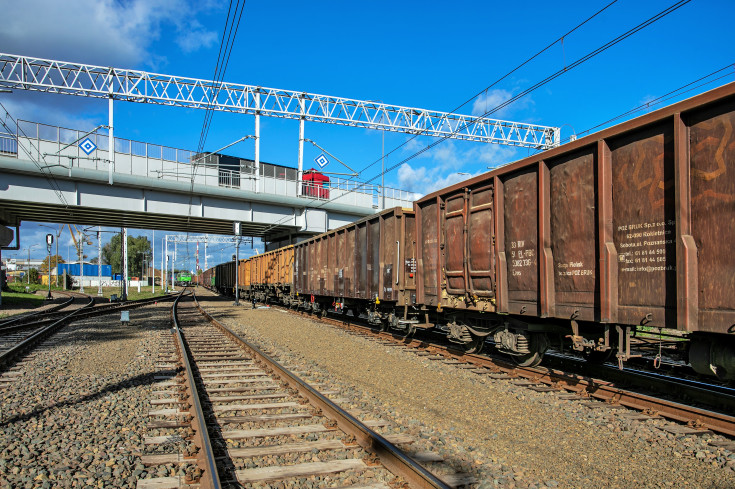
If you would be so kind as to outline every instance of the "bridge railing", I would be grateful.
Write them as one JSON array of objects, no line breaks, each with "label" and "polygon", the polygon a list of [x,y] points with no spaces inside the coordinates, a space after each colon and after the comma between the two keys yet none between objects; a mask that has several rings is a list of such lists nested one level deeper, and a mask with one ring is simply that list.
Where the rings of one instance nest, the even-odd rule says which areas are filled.
[{"label": "bridge railing", "polygon": [[[115,159],[113,174],[125,174],[198,185],[237,189],[255,192],[256,188],[254,168],[242,166],[239,171],[215,164],[207,163],[205,159],[194,161],[197,157],[192,151],[115,137]],[[110,164],[109,139],[107,135],[94,132],[88,134],[83,131],[18,120],[17,135],[0,135],[0,154],[20,154],[21,159],[29,157],[44,166],[74,167],[108,172]],[[379,186],[348,179],[332,178],[327,187],[307,181],[298,181],[296,170],[277,172],[274,165],[262,164],[260,174],[260,193],[282,196],[298,196],[304,198],[379,209],[382,203]],[[385,208],[400,206],[410,206],[415,196],[411,193],[397,189],[385,188]],[[87,138],[93,145],[87,145],[88,154],[82,149]]]}]

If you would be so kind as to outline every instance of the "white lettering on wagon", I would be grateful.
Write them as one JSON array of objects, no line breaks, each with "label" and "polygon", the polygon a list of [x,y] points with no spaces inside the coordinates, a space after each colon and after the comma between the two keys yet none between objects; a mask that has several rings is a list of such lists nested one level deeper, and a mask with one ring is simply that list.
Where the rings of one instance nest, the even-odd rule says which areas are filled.
[{"label": "white lettering on wagon", "polygon": [[534,258],[536,256],[536,252],[533,246],[527,247],[525,240],[510,241],[510,256],[511,254],[510,267],[512,276],[519,276],[523,275],[523,268],[532,267],[536,264]]},{"label": "white lettering on wagon", "polygon": [[659,221],[622,225],[616,227],[619,234],[618,253],[619,271],[623,273],[639,272],[650,273],[662,271],[670,272],[676,270],[676,265],[667,264],[667,253],[666,246],[674,244],[675,221],[669,220],[665,222]]}]

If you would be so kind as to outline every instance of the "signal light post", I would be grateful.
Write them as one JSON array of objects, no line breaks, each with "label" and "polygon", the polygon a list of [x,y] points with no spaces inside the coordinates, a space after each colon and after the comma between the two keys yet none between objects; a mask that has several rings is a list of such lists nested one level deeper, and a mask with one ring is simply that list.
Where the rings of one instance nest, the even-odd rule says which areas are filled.
[{"label": "signal light post", "polygon": [[51,275],[51,260],[50,262],[51,255],[51,251],[52,245],[54,241],[54,237],[53,234],[46,234],[47,253],[48,281],[48,292],[46,300],[52,300],[51,289],[51,283],[50,279]]}]

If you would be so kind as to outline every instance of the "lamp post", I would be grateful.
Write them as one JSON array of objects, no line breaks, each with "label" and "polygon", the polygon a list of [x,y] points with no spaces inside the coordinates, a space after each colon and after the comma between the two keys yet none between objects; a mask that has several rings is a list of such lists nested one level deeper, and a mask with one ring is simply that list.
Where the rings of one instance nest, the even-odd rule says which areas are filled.
[{"label": "lamp post", "polygon": [[51,283],[50,279],[51,275],[51,251],[52,245],[54,241],[54,236],[50,233],[46,235],[47,253],[48,257],[47,261],[48,275],[48,293],[46,299],[48,300],[52,300],[51,289]]}]

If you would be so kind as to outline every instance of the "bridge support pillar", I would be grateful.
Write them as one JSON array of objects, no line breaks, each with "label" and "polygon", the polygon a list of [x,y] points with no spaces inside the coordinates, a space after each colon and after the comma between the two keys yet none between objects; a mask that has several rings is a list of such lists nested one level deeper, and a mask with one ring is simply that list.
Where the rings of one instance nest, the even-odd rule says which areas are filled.
[{"label": "bridge support pillar", "polygon": [[113,103],[112,90],[112,80],[110,80],[110,88],[109,86],[110,93],[108,105],[109,105],[108,138],[108,152],[109,156],[108,171],[108,181],[109,185],[113,185],[113,175],[115,164],[115,154],[114,131]]},{"label": "bridge support pillar", "polygon": [[299,137],[298,160],[297,187],[297,195],[302,195],[303,164],[303,155],[305,124],[305,102],[303,96],[300,99],[300,104],[301,116],[299,120]]},{"label": "bridge support pillar", "polygon": [[256,110],[260,108],[260,93],[256,91],[255,96],[256,112],[254,117],[255,119],[255,139],[254,160],[255,182],[255,192],[260,193],[260,146],[259,142],[260,138],[260,110]]}]

